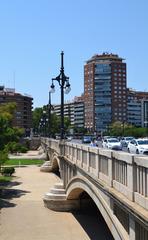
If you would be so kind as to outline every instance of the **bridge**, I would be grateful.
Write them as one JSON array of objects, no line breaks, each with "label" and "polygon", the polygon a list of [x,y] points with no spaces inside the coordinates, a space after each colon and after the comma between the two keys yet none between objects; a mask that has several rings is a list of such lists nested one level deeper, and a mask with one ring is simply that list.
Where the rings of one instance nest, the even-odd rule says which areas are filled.
[{"label": "bridge", "polygon": [[122,151],[115,151],[94,147],[87,146],[70,142],[62,141],[46,138],[42,138],[41,143],[48,159],[41,168],[41,171],[55,171],[59,170],[62,183],[55,183],[54,187],[44,196],[44,206],[56,211],[69,211],[78,209],[83,205],[89,206],[90,198],[94,202],[104,219],[114,239],[131,240],[148,240],[148,157],[146,156],[133,155]]}]

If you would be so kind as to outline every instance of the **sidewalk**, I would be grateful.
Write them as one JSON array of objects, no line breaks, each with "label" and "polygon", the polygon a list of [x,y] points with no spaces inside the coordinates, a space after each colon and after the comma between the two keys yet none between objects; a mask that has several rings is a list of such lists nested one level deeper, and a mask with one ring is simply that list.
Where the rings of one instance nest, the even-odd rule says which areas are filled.
[{"label": "sidewalk", "polygon": [[43,152],[37,151],[39,150],[35,150],[33,151],[29,151],[26,153],[18,153],[17,155],[15,154],[9,154],[9,158],[12,159],[46,159],[46,154]]},{"label": "sidewalk", "polygon": [[3,240],[75,240],[77,239],[82,240],[86,240],[90,239],[76,219],[71,213],[65,213],[55,212],[48,209],[44,207],[42,198],[44,193],[48,191],[50,187],[54,185],[54,183],[60,181],[58,177],[51,173],[40,172],[40,168],[36,166],[30,166],[28,167],[16,168],[16,176],[12,183],[8,187],[8,189],[3,191],[2,196],[0,218],[0,239]]}]

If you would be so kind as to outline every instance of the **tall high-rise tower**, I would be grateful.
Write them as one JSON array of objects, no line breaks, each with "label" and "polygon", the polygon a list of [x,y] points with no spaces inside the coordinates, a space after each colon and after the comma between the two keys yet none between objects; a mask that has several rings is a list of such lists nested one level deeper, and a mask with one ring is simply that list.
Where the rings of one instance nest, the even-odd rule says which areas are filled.
[{"label": "tall high-rise tower", "polygon": [[95,55],[90,59],[86,63],[84,67],[84,91],[85,113],[85,127],[92,132],[102,132],[106,130],[111,123],[115,121],[126,122],[127,118],[127,113],[126,78],[126,63],[123,62],[124,59],[120,58],[118,55],[106,53],[101,54],[103,55]]}]

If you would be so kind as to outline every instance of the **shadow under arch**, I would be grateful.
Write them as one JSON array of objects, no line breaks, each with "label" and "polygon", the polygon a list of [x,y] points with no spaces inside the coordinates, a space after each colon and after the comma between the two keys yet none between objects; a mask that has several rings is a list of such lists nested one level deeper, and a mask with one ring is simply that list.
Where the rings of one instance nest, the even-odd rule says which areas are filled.
[{"label": "shadow under arch", "polygon": [[[95,211],[88,211],[91,205],[91,209],[95,210],[96,208],[98,219],[100,219],[103,224],[103,228],[106,229],[107,237],[104,233],[104,237],[102,234],[102,238],[98,238],[101,240],[119,239],[126,239],[127,235],[127,234],[123,227],[114,215],[108,204],[107,204],[102,195],[98,193],[97,188],[94,187],[92,183],[82,176],[77,176],[72,179],[68,184],[66,188],[67,200],[78,200],[80,203],[80,209],[82,209],[82,214],[84,211],[84,209],[92,214]],[[94,235],[94,232],[92,232],[92,228],[90,231],[88,224],[87,226],[82,220],[82,224],[80,223],[90,237],[91,240],[97,240],[97,238],[99,233],[97,230],[97,234]],[[76,218],[79,222],[80,219],[75,216]],[[85,213],[85,217],[84,222],[86,219],[86,215]],[[92,220],[91,223],[93,222]]]},{"label": "shadow under arch", "polygon": [[99,240],[97,239],[104,240],[112,240],[114,239],[106,223],[97,206],[90,196],[84,191],[82,191],[79,197],[80,201],[80,209],[77,211],[73,211],[72,213],[75,218],[76,219],[87,234],[91,240]]},{"label": "shadow under arch", "polygon": [[60,168],[60,162],[58,156],[59,155],[53,154],[52,156],[51,165],[53,174],[54,173],[60,177],[61,179]]}]

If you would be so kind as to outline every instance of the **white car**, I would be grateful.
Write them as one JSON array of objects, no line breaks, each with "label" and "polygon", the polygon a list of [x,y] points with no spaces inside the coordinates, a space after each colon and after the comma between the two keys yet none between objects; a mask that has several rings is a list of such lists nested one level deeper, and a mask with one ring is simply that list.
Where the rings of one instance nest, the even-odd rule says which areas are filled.
[{"label": "white car", "polygon": [[134,137],[128,136],[126,137],[122,137],[120,141],[122,146],[125,147],[127,147],[129,142],[134,139]]},{"label": "white car", "polygon": [[106,138],[108,139],[104,139],[102,145],[103,148],[106,148],[114,150],[122,150],[122,147],[120,141],[116,138]]},{"label": "white car", "polygon": [[133,139],[133,140],[129,142],[127,147],[128,151],[128,152],[132,153],[141,154],[147,154],[148,156],[148,139]]}]

